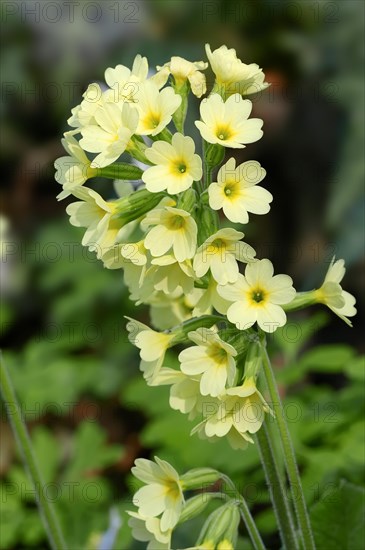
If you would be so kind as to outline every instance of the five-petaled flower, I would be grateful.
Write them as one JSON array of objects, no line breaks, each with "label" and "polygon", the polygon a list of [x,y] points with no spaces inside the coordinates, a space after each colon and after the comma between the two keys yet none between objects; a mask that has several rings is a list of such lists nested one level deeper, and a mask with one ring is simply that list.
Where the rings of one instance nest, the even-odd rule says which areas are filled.
[{"label": "five-petaled flower", "polygon": [[227,312],[228,320],[236,325],[239,330],[244,330],[250,327],[256,322],[263,331],[271,333],[286,323],[286,315],[281,305],[286,304],[293,300],[296,292],[292,285],[291,277],[282,274],[273,276],[273,265],[268,259],[253,261],[246,266],[245,276],[240,274],[234,284],[218,285],[218,291],[221,296],[232,303]]}]

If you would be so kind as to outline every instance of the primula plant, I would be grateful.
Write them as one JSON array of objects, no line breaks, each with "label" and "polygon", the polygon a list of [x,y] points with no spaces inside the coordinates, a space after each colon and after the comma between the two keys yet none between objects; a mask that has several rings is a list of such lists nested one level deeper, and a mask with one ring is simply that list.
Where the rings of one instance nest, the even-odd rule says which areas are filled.
[{"label": "primula plant", "polygon": [[[322,303],[351,326],[349,318],[356,314],[355,299],[340,286],[345,273],[344,261],[333,259],[321,287],[297,294],[289,274],[276,274],[270,259],[257,259],[255,249],[244,241],[244,233],[230,225],[246,225],[253,216],[267,214],[274,197],[264,186],[266,171],[255,159],[238,164],[230,149],[242,149],[263,137],[263,120],[251,117],[252,103],[247,97],[270,86],[258,64],[246,64],[237,58],[235,50],[222,46],[214,51],[206,44],[206,53],[216,81],[208,90],[204,71],[209,67],[206,61],[190,62],[177,56],[151,72],[146,57],[136,56],[131,70],[121,65],[105,70],[106,85],[91,84],[68,121],[71,129],[64,134],[63,144],[67,155],[55,161],[57,182],[63,186],[58,199],[74,196],[77,200],[66,207],[72,225],[86,229],[81,241],[110,269],[122,269],[132,302],[150,306],[150,327],[130,317],[127,322],[130,342],[140,350],[140,369],[148,386],[170,386],[169,406],[187,416],[192,422],[191,441],[198,436],[211,442],[224,437],[238,454],[257,444],[270,493],[282,544],[288,550],[316,548],[312,532],[290,435],[268,353],[266,337],[287,323],[287,312]],[[197,540],[191,540],[191,548],[228,550],[235,548],[241,518],[255,550],[266,548],[245,500],[226,474],[207,467],[179,474],[172,465],[156,456],[154,461],[139,457],[131,471],[141,485],[133,497],[134,510],[129,510],[129,523],[135,539],[146,543],[149,549],[175,548],[174,534],[182,523],[208,513]],[[200,101],[200,119],[195,121],[195,136],[185,135],[185,121],[190,103]],[[106,199],[90,186],[94,177],[116,180]],[[166,353],[169,348],[177,348],[179,368],[169,366]],[[65,548],[61,535],[55,535],[50,526],[50,540],[55,548]],[[273,441],[271,423],[276,423],[281,445]],[[293,496],[288,498],[287,483]],[[52,513],[44,516],[52,521]]]}]

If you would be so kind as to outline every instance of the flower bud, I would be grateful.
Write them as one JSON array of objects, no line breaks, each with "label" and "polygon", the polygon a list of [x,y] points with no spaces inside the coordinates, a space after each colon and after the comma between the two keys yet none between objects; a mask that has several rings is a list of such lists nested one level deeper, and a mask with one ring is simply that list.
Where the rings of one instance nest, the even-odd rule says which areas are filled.
[{"label": "flower bud", "polygon": [[200,533],[196,546],[200,545],[204,548],[204,542],[214,543],[215,548],[220,542],[224,540],[235,543],[237,535],[237,532],[240,520],[240,514],[237,504],[232,500],[215,510],[207,519]]},{"label": "flower bud", "polygon": [[207,205],[202,205],[199,212],[199,221],[198,246],[205,242],[209,237],[218,231],[219,225],[219,220],[217,212],[213,210]]},{"label": "flower bud", "polygon": [[185,501],[184,507],[180,516],[179,523],[183,523],[184,522],[192,519],[202,513],[210,501],[214,498],[220,497],[220,494],[212,492],[212,493],[205,492],[192,497]]},{"label": "flower bud", "polygon": [[222,145],[218,144],[213,144],[209,143],[206,147],[205,154],[205,161],[210,168],[212,168],[218,165],[223,161],[225,154],[225,149]]},{"label": "flower bud", "polygon": [[192,214],[196,208],[196,207],[198,203],[198,199],[197,194],[194,189],[190,188],[183,192],[180,196],[176,207]]},{"label": "flower bud", "polygon": [[154,208],[162,199],[166,195],[162,192],[156,193],[152,193],[145,189],[141,189],[114,202],[116,207],[115,210],[114,218],[118,219],[122,219],[124,223],[128,223],[142,216]]},{"label": "flower bud", "polygon": [[185,83],[183,87],[178,90],[175,86],[175,90],[181,97],[181,103],[179,107],[175,112],[172,117],[176,128],[179,132],[184,133],[184,125],[186,117],[188,105],[188,96],[189,86]]},{"label": "flower bud", "polygon": [[182,484],[185,490],[198,489],[203,489],[213,484],[218,481],[221,477],[221,473],[213,469],[209,468],[195,468],[190,470],[186,473],[180,478]]},{"label": "flower bud", "polygon": [[139,167],[126,163],[115,163],[111,165],[104,168],[90,169],[94,171],[96,176],[115,179],[120,180],[140,180],[143,172]]}]

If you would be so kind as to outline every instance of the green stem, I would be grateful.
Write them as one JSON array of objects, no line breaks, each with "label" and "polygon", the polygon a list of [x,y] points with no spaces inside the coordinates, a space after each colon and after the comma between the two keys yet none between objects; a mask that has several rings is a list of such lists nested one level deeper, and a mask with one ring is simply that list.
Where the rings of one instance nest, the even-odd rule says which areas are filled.
[{"label": "green stem", "polygon": [[236,487],[230,478],[224,474],[222,474],[222,480],[229,486],[230,490],[229,494],[231,497],[231,489],[234,493],[234,497],[238,500],[240,511],[241,516],[250,537],[254,550],[265,550],[265,546],[263,542],[254,520],[251,514],[245,499],[242,495],[238,492]]},{"label": "green stem", "polygon": [[266,348],[266,337],[261,332],[261,343],[263,367],[267,384],[276,418],[278,428],[283,451],[285,464],[290,485],[299,528],[301,532],[303,544],[305,550],[315,550],[315,545],[305,501],[294,450],[291,439],[289,430],[285,418],[285,414],[268,354]]},{"label": "green stem", "polygon": [[278,525],[281,538],[283,545],[286,550],[299,550],[299,545],[296,536],[294,525],[289,504],[283,483],[279,472],[279,468],[275,457],[267,429],[266,423],[264,423],[261,429],[257,432],[256,437],[257,442],[262,464],[264,471]]},{"label": "green stem", "polygon": [[55,550],[68,550],[64,540],[58,520],[51,502],[47,500],[44,491],[44,482],[40,474],[27,429],[25,424],[22,419],[21,411],[12,385],[10,377],[1,355],[0,356],[0,386],[6,408],[7,408],[9,420],[23,456],[24,463],[27,469],[35,490],[37,497],[37,501],[40,512],[48,537],[51,547]]}]

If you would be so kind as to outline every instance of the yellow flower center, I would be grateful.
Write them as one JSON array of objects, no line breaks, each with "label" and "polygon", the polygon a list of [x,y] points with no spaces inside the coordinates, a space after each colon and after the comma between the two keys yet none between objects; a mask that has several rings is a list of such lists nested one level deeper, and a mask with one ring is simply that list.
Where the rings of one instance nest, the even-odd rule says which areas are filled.
[{"label": "yellow flower center", "polygon": [[237,194],[238,189],[238,185],[236,181],[228,181],[225,183],[224,190],[224,194],[231,199],[233,199]]},{"label": "yellow flower center", "polygon": [[170,217],[167,223],[167,225],[168,229],[173,230],[180,230],[184,228],[186,223],[185,218],[181,216],[177,215],[175,215]]},{"label": "yellow flower center", "polygon": [[228,125],[219,125],[221,126],[217,126],[216,129],[215,133],[219,140],[229,140],[233,135],[233,133],[231,129]]},{"label": "yellow flower center", "polygon": [[212,254],[217,254],[225,252],[226,248],[226,243],[222,239],[218,238],[208,245],[207,249],[207,253]]},{"label": "yellow flower center", "polygon": [[211,358],[217,363],[221,366],[225,365],[227,360],[227,352],[222,347],[217,344],[213,344],[209,347],[208,352],[208,354],[210,358]]},{"label": "yellow flower center", "polygon": [[151,112],[145,117],[144,122],[144,124],[146,128],[157,128],[161,121],[161,117],[160,115],[156,113]]},{"label": "yellow flower center", "polygon": [[264,305],[264,304],[267,300],[267,292],[261,287],[257,287],[253,289],[251,289],[248,293],[249,299],[251,303],[251,305],[257,306],[258,305]]},{"label": "yellow flower center", "polygon": [[175,161],[172,166],[172,173],[174,174],[177,172],[179,175],[187,172],[187,166],[184,160],[183,159],[179,159]]},{"label": "yellow flower center", "polygon": [[175,480],[167,480],[164,482],[165,488],[165,492],[169,497],[170,498],[176,502],[177,501],[181,498],[181,493],[179,485]]}]

